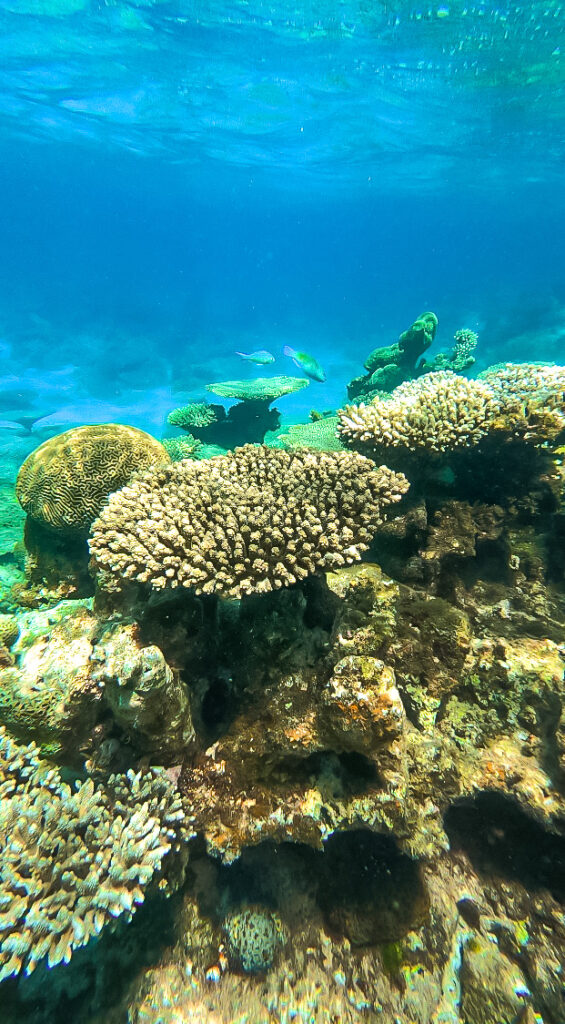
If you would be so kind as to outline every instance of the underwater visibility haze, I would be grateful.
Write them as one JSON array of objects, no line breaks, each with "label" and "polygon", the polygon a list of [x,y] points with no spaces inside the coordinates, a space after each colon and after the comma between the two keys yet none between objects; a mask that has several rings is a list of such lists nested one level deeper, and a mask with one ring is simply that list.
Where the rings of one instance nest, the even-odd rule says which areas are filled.
[{"label": "underwater visibility haze", "polygon": [[559,0],[516,3],[390,0],[0,0],[0,1024],[565,1024],[565,9]]}]

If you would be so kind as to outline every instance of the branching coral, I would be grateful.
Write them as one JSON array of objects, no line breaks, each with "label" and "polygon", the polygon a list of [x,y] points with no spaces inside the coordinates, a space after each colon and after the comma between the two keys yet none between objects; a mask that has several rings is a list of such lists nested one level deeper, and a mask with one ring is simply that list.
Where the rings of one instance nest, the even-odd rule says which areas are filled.
[{"label": "branching coral", "polygon": [[19,502],[31,518],[42,525],[65,531],[86,530],[98,514],[109,494],[125,484],[135,471],[170,462],[170,458],[160,442],[137,428],[115,424],[104,424],[74,428],[47,440],[27,457],[18,474],[16,492]]},{"label": "branching coral", "polygon": [[196,458],[202,447],[202,442],[189,433],[187,435],[171,438],[165,438],[162,443],[173,462],[180,461],[187,458]]},{"label": "branching coral", "polygon": [[185,406],[179,407],[173,410],[168,414],[167,421],[170,425],[180,427],[189,430],[192,428],[203,428],[208,427],[217,422],[217,416],[215,408],[210,404],[206,402],[192,402]]},{"label": "branching coral", "polygon": [[208,462],[184,462],[142,475],[115,495],[94,525],[90,542],[93,566],[103,587],[119,589],[126,579],[148,584],[157,589],[182,586],[195,588],[197,593],[215,593],[234,598],[252,592],[267,592],[285,586],[320,570],[357,561],[382,521],[382,508],[399,500],[408,487],[406,478],[351,452],[319,453],[292,453],[250,445]]},{"label": "branching coral", "polygon": [[146,887],[159,873],[165,856],[180,845],[183,814],[178,797],[163,771],[155,769],[145,773],[111,777],[105,789],[96,788],[91,779],[73,789],[61,781],[58,772],[39,760],[36,745],[20,746],[0,727],[0,981],[23,971],[28,975],[44,957],[50,967],[69,960],[74,949],[84,945],[109,922],[124,914],[128,919],[143,900]]},{"label": "branching coral", "polygon": [[440,371],[400,385],[389,398],[376,398],[370,405],[348,406],[340,411],[338,433],[343,441],[370,453],[392,448],[419,451],[441,452],[474,445],[486,434],[498,408],[492,389],[485,382],[471,381],[447,371]]}]

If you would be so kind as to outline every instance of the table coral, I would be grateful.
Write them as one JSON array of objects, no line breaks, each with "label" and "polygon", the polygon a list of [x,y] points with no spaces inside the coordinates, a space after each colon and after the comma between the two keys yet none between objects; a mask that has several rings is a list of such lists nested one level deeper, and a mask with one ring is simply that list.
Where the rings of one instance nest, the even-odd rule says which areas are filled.
[{"label": "table coral", "polygon": [[353,453],[289,453],[273,449],[246,446],[209,462],[184,462],[139,476],[135,482],[114,494],[93,528],[90,543],[93,566],[103,587],[119,589],[128,580],[151,584],[151,588],[193,587],[197,593],[217,593],[233,599],[247,593],[272,591],[329,568],[357,561],[382,521],[382,509],[399,500],[408,487],[406,478]]},{"label": "table coral", "polygon": [[73,788],[62,782],[57,771],[39,760],[37,747],[19,745],[0,727],[0,981],[23,971],[29,975],[44,957],[50,967],[70,960],[74,949],[84,945],[118,916],[131,917],[144,898],[148,884],[160,876],[165,856],[180,847],[183,813],[178,800],[165,774],[157,769],[142,773],[111,777],[104,788],[96,788],[91,779]]},{"label": "table coral", "polygon": [[300,390],[309,385],[309,381],[304,378],[299,378],[283,375],[264,378],[257,378],[250,380],[233,380],[206,385],[207,390],[221,397],[236,399],[247,402],[265,402],[269,404],[277,399]]},{"label": "table coral", "polygon": [[105,424],[74,428],[47,440],[28,456],[19,472],[16,487],[17,497],[24,510],[36,521],[53,529],[65,531],[86,531],[100,511],[109,494],[125,484],[135,471],[170,462],[170,457],[160,443],[148,434],[136,428],[115,424]]}]

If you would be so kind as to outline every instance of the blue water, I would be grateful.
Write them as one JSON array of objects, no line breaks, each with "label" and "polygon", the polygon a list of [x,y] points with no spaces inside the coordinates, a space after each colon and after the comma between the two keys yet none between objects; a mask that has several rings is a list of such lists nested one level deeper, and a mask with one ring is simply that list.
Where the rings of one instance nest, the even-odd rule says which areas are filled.
[{"label": "blue water", "polygon": [[80,422],[127,421],[162,436],[167,410],[190,397],[204,397],[206,382],[253,375],[234,350],[268,348],[278,357],[273,372],[295,372],[280,350],[286,344],[311,351],[325,367],[329,379],[279,403],[285,419],[301,419],[312,408],[336,408],[370,348],[394,341],[423,309],[434,309],[440,324],[434,350],[449,348],[454,331],[463,325],[479,331],[478,366],[500,359],[560,359],[565,349],[565,189],[565,12],[554,2],[505,7],[479,4],[275,3],[102,2],[98,0],[0,0],[0,241],[1,419],[26,406],[32,426],[27,434],[0,427],[0,448],[17,460],[48,434]]}]

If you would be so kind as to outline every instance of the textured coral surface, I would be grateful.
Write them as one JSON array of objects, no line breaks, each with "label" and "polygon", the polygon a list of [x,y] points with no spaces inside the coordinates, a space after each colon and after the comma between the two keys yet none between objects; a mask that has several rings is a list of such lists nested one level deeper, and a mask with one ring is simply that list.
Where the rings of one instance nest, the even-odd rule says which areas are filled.
[{"label": "textured coral surface", "polygon": [[94,567],[105,586],[127,580],[148,583],[155,589],[184,586],[205,593],[219,593],[233,598],[252,592],[266,592],[294,583],[318,570],[357,561],[382,520],[381,509],[399,500],[409,485],[404,477],[351,452],[290,454],[274,449],[246,446],[208,463],[183,463],[145,475],[115,494],[93,527],[90,546]]},{"label": "textured coral surface", "polygon": [[138,429],[117,424],[104,424],[75,428],[49,439],[27,457],[19,472],[16,487],[17,496],[23,508],[34,520],[53,528],[63,530],[83,530],[88,528],[111,493],[127,482],[136,470],[146,469],[151,465],[168,463],[170,459],[162,445],[151,436]]}]

